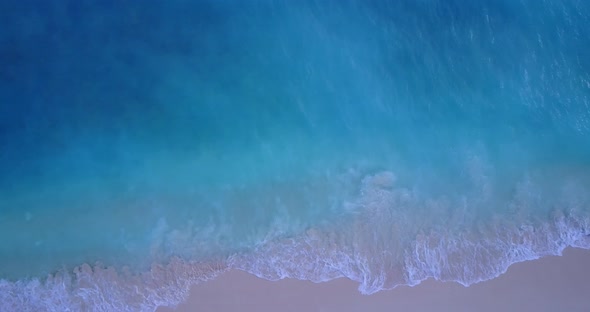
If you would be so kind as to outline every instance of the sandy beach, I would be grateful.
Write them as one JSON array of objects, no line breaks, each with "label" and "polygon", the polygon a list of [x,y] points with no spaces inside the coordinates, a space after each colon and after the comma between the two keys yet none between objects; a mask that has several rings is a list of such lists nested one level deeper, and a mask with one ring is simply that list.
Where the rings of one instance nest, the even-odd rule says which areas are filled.
[{"label": "sandy beach", "polygon": [[495,279],[466,287],[456,283],[449,283],[428,280],[415,287],[402,287],[368,296],[358,292],[356,283],[347,279],[340,279],[323,283],[317,283],[288,279],[277,281],[267,281],[247,273],[235,270],[226,273],[210,282],[194,286],[187,301],[174,309],[160,307],[157,312],[212,311],[417,311],[563,311],[577,312],[590,311],[590,250],[568,248],[561,256],[551,256],[512,265],[506,273]]}]

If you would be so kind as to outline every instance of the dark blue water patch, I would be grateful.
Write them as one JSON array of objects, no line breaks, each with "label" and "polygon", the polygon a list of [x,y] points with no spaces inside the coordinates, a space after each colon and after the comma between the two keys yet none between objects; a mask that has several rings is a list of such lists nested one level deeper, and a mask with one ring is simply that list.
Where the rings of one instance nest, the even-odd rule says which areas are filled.
[{"label": "dark blue water patch", "polygon": [[[94,123],[108,131],[148,137],[154,142],[160,132],[170,133],[170,128],[191,132],[193,141],[202,141],[212,137],[230,140],[236,134],[227,125],[238,126],[249,134],[255,126],[248,120],[265,120],[302,123],[329,124],[325,128],[351,129],[346,123],[347,116],[353,116],[356,128],[374,125],[381,115],[373,106],[356,104],[367,100],[367,85],[358,87],[359,79],[339,80],[335,77],[351,77],[355,72],[345,67],[328,46],[324,56],[320,47],[307,52],[309,66],[325,73],[306,80],[301,71],[304,64],[290,66],[280,57],[261,70],[254,70],[262,63],[250,54],[264,52],[247,37],[251,33],[261,33],[267,23],[249,24],[236,36],[229,26],[245,26],[240,23],[230,24],[213,4],[161,10],[152,6],[147,8],[118,7],[115,13],[107,15],[115,8],[103,6],[98,10],[68,8],[64,13],[76,27],[58,29],[49,22],[42,37],[57,37],[50,45],[35,41],[34,47],[52,46],[42,57],[29,56],[33,60],[46,60],[33,69],[39,72],[21,76],[40,78],[28,87],[38,100],[60,98],[66,103],[82,101],[86,104],[51,105],[37,103],[37,109],[19,105],[32,118],[38,115],[36,128],[42,133],[60,123],[63,134],[54,136],[67,141],[68,125],[74,130]],[[413,34],[402,27],[414,27],[422,37],[404,39],[395,46],[385,46],[393,32],[374,27],[377,34],[369,35],[367,47],[354,49],[348,42],[341,47],[352,50],[355,58],[366,56],[385,57],[368,65],[378,65],[386,71],[370,77],[381,86],[373,87],[374,91],[393,102],[407,103],[398,107],[387,104],[395,113],[386,114],[381,123],[388,123],[390,115],[417,120],[426,124],[433,120],[450,120],[493,125],[508,118],[510,124],[526,116],[541,127],[565,109],[536,109],[510,107],[524,81],[524,72],[532,67],[521,64],[534,42],[517,13],[504,7],[484,6],[485,10],[462,5],[451,8],[436,2],[433,9],[429,1],[428,6],[403,3],[387,10],[378,9],[379,13],[391,12],[378,26],[387,25],[397,32]],[[169,57],[180,57],[195,54],[198,61],[189,61],[191,73],[197,77],[214,74],[212,82],[200,87],[243,93],[244,79],[237,80],[229,68],[241,68],[235,74],[254,69],[253,81],[273,79],[272,68],[296,69],[284,73],[297,82],[293,91],[284,90],[284,84],[278,84],[277,101],[287,105],[269,104],[268,91],[260,95],[249,94],[248,105],[238,105],[233,97],[210,104],[200,101],[197,114],[179,109],[177,114],[162,107],[162,103],[155,103],[149,93],[158,82],[158,72],[150,69],[149,53]],[[340,20],[341,16],[320,10],[317,17],[322,18],[315,29],[309,28],[309,32],[324,30],[330,35],[348,40],[359,38],[354,31],[338,30],[335,25],[324,20]],[[564,88],[559,97],[550,93],[532,101],[536,104],[566,103],[563,93],[571,90]],[[550,50],[533,47],[536,56],[540,61],[557,58]],[[295,95],[311,108],[304,118],[295,109]],[[291,50],[303,40],[288,33],[287,47]],[[506,29],[518,28],[522,40],[501,32]],[[171,22],[163,22],[155,12],[176,17]],[[23,128],[23,116],[14,116],[15,128]],[[330,80],[333,88],[347,92],[330,92],[325,80]],[[270,56],[277,55],[277,47],[270,41]],[[563,76],[541,82],[553,86]],[[142,126],[149,122],[158,125],[151,131]],[[566,111],[567,115],[577,116],[575,107]],[[158,31],[153,33],[148,25],[155,25]],[[240,48],[240,33],[243,43],[251,45]],[[179,12],[201,12],[197,16]],[[264,102],[253,109],[253,101]],[[366,52],[374,47],[380,54]],[[374,15],[374,7],[364,8]],[[126,15],[137,16],[134,23]],[[100,19],[99,27],[90,21]],[[34,141],[52,142],[37,137]],[[69,62],[51,62],[52,58]],[[63,79],[47,79],[48,75]],[[232,110],[235,114],[219,114]],[[301,23],[301,30],[310,27]],[[76,81],[76,88],[71,88],[72,81]],[[506,92],[499,88],[506,83]],[[407,106],[416,107],[407,113]],[[417,19],[412,23],[405,20],[411,18]],[[354,27],[361,22],[352,20]],[[469,38],[474,35],[475,45]],[[442,95],[442,100],[433,100]]]}]

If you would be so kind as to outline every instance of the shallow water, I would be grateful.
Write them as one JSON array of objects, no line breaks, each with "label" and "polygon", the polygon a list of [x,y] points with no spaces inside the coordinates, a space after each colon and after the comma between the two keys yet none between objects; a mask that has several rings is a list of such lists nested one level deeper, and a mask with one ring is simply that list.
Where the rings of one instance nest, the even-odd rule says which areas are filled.
[{"label": "shallow water", "polygon": [[567,246],[590,247],[590,65],[585,54],[590,46],[590,5],[583,1],[396,1],[249,2],[176,0],[171,2],[68,1],[59,3],[5,1],[1,3],[0,58],[0,276],[0,310],[152,310],[158,305],[173,305],[181,301],[191,283],[201,282],[228,268],[239,268],[268,279],[291,277],[319,281],[345,276],[360,282],[359,291],[370,293],[404,284],[416,284],[428,277],[470,284],[498,276],[512,263],[559,253]]}]

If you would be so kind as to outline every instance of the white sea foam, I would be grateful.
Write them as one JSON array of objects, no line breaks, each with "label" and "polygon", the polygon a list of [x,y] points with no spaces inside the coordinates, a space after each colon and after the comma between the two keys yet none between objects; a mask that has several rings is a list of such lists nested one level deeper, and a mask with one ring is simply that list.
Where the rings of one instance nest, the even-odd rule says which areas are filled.
[{"label": "white sea foam", "polygon": [[247,271],[262,278],[273,280],[292,278],[322,282],[345,276],[360,283],[359,292],[369,294],[401,285],[416,285],[428,278],[446,281],[455,281],[466,286],[494,278],[504,273],[511,264],[539,258],[548,255],[559,255],[568,246],[590,249],[590,222],[580,223],[575,218],[560,216],[552,223],[539,227],[525,226],[512,232],[499,232],[496,236],[483,239],[470,238],[469,235],[443,236],[436,234],[419,236],[410,246],[399,252],[404,255],[402,259],[391,250],[383,250],[373,253],[335,244],[334,233],[318,233],[310,230],[305,236],[262,247],[252,254],[233,258],[231,266]]},{"label": "white sea foam", "polygon": [[150,270],[141,274],[133,274],[116,271],[112,268],[105,268],[98,265],[92,267],[86,264],[78,267],[71,273],[61,272],[50,276],[42,281],[36,279],[13,282],[0,279],[0,311],[33,311],[37,312],[46,311],[153,311],[159,306],[173,306],[183,301],[186,297],[191,285],[210,280],[228,268],[222,263],[193,263],[174,258],[166,265],[153,265]]},{"label": "white sea foam", "polygon": [[[466,286],[494,278],[505,272],[511,264],[550,255],[560,254],[568,246],[590,249],[590,217],[576,213],[580,199],[572,196],[570,201],[561,202],[567,209],[557,210],[545,221],[530,221],[526,219],[514,219],[512,215],[506,219],[496,218],[487,223],[474,224],[470,227],[461,227],[462,219],[452,216],[437,215],[437,210],[446,211],[445,203],[429,202],[420,202],[410,190],[394,187],[395,177],[389,173],[382,173],[364,179],[360,199],[354,204],[362,208],[361,212],[334,227],[319,229],[311,229],[302,235],[261,245],[253,252],[233,256],[230,260],[230,266],[244,270],[263,278],[273,280],[292,278],[321,282],[341,277],[345,277],[360,282],[359,291],[367,295],[401,285],[415,285],[428,278],[458,282]],[[418,204],[431,206],[428,210],[429,215],[403,213],[403,210]],[[438,225],[428,224],[435,219]]]}]

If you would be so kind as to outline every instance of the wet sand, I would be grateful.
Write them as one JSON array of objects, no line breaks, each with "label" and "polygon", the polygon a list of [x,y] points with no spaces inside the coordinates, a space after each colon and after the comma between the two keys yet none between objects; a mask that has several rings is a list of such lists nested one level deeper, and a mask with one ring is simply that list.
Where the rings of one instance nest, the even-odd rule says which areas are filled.
[{"label": "wet sand", "polygon": [[401,287],[367,296],[358,292],[356,283],[347,279],[340,279],[322,283],[286,279],[279,281],[268,281],[238,270],[229,271],[212,281],[192,287],[189,299],[175,309],[160,307],[157,312],[212,311],[385,311],[495,311],[554,311],[585,312],[590,311],[590,250],[568,248],[561,256],[551,256],[512,265],[506,273],[495,279],[466,287],[456,283],[428,280],[415,287]]}]

